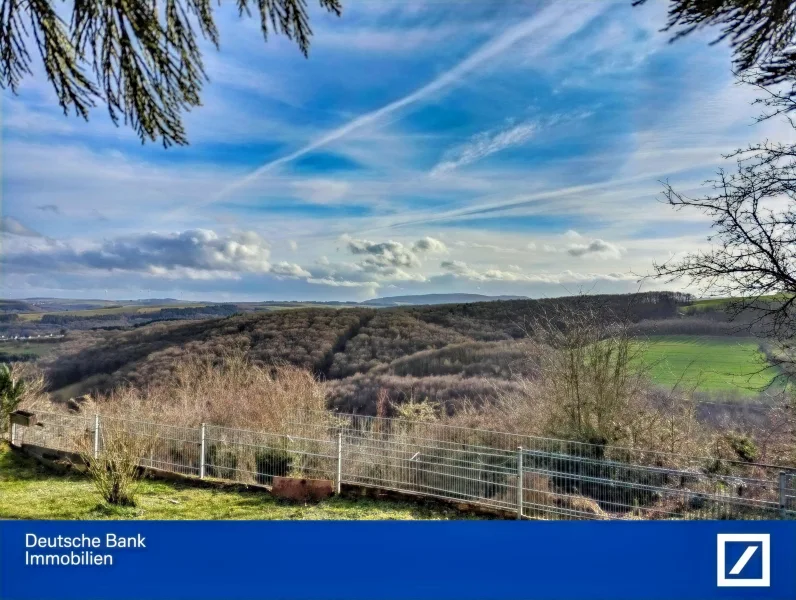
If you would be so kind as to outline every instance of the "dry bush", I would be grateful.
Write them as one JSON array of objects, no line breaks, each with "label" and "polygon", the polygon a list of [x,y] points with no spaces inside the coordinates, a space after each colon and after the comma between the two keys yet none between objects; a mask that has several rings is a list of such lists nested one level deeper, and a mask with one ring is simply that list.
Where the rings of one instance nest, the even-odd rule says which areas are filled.
[{"label": "dry bush", "polygon": [[542,435],[544,431],[544,413],[545,407],[542,394],[542,389],[538,381],[521,378],[516,380],[510,388],[503,386],[493,386],[494,393],[486,400],[469,398],[464,400],[454,414],[446,419],[447,424],[461,427],[527,435]]},{"label": "dry bush", "polygon": [[465,401],[485,401],[494,397],[498,390],[509,390],[518,386],[514,380],[492,379],[477,377],[464,377],[452,375],[420,377],[385,375],[376,375],[368,373],[355,375],[342,380],[327,381],[325,385],[331,405],[340,412],[375,415],[377,411],[379,394],[387,391],[391,405],[401,404],[411,398],[426,398],[441,405],[447,413],[453,413]]},{"label": "dry bush", "polygon": [[93,430],[87,430],[76,438],[75,444],[86,471],[103,501],[113,505],[135,506],[135,494],[141,474],[140,467],[159,443],[158,430],[141,425],[151,418],[150,407],[144,402],[136,391],[131,389],[120,389],[106,397],[96,398],[86,396],[80,399],[80,403],[71,407],[87,414],[101,413],[98,441],[98,448],[95,449]]},{"label": "dry bush", "polygon": [[110,504],[124,506],[134,506],[136,489],[140,478],[140,466],[157,442],[157,437],[153,435],[143,436],[131,430],[125,421],[104,419],[99,430],[99,449],[95,457],[93,436],[82,436],[78,442],[78,451],[97,492],[104,501]]},{"label": "dry bush", "polygon": [[202,421],[217,426],[253,429],[275,433],[286,431],[291,421],[306,420],[307,416],[326,408],[323,388],[312,374],[307,371],[290,366],[265,367],[252,364],[243,353],[229,351],[220,356],[199,356],[184,358],[173,366],[167,379],[143,388],[127,386],[100,399],[100,412],[104,414],[124,397],[124,406],[136,405],[135,412],[146,419],[189,427],[197,427]]},{"label": "dry bush", "polygon": [[555,310],[541,316],[533,323],[533,334],[551,350],[542,355],[541,373],[542,395],[547,407],[546,424],[549,434],[562,438],[602,445],[613,444],[625,437],[639,399],[649,387],[642,360],[643,349],[629,333],[629,323],[611,314],[584,304],[559,306]]},{"label": "dry bush", "polygon": [[[110,435],[107,448],[113,451],[104,467],[100,465],[92,475],[100,488],[113,490],[112,483],[123,483],[127,480],[130,464],[140,464],[196,475],[199,471],[198,426],[207,423],[207,475],[250,482],[269,483],[273,475],[302,474],[309,476],[327,475],[330,470],[323,456],[329,454],[328,442],[332,414],[326,412],[323,388],[311,373],[291,366],[262,367],[251,363],[242,352],[229,351],[221,356],[199,356],[182,359],[174,365],[168,377],[144,388],[127,385],[108,394],[71,402],[73,408],[85,414],[101,414],[101,436]],[[113,480],[110,485],[99,476],[111,472]],[[137,436],[122,436],[121,431],[131,435],[135,431]],[[85,439],[81,442],[88,448],[90,440]],[[159,440],[156,431],[165,432]],[[146,423],[157,423],[160,427],[152,427]]]}]

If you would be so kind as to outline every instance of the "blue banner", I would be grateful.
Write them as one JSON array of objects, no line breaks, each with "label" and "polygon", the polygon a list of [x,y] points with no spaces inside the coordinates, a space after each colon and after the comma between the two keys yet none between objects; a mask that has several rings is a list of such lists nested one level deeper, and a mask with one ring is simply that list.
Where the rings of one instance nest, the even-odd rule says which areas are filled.
[{"label": "blue banner", "polygon": [[0,600],[219,599],[377,600],[382,599],[484,600],[489,599],[693,599],[732,598],[796,600],[796,522],[736,521],[684,522],[513,522],[509,521],[401,522],[191,522],[123,521],[79,522],[0,522]]}]

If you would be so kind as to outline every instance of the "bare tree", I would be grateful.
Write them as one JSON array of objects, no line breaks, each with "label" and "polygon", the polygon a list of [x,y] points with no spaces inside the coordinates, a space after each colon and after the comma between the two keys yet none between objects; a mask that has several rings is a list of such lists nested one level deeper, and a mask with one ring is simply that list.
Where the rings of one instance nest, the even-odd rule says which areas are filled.
[{"label": "bare tree", "polygon": [[628,321],[584,297],[581,302],[571,305],[558,305],[535,320],[532,327],[534,338],[551,349],[543,355],[541,367],[541,380],[550,412],[549,424],[553,428],[550,432],[562,437],[602,445],[610,445],[638,434],[630,431],[646,426],[637,421],[642,412],[633,408],[647,390],[647,379],[643,359],[644,344],[631,335]]},{"label": "bare tree", "polygon": [[[796,299],[796,144],[765,141],[726,155],[726,159],[736,161],[732,171],[720,169],[716,178],[707,182],[708,193],[700,197],[692,197],[679,192],[665,181],[663,193],[666,201],[676,209],[697,210],[713,219],[713,233],[709,237],[710,247],[664,263],[655,264],[656,275],[672,281],[683,280],[700,288],[702,293],[732,297],[728,308],[731,315],[756,313],[753,321],[761,326],[763,334],[781,342],[792,340],[794,332]],[[761,102],[774,110],[760,117],[765,119],[791,110],[796,99],[767,89],[768,94]],[[785,115],[789,122],[796,129],[792,117]]]}]

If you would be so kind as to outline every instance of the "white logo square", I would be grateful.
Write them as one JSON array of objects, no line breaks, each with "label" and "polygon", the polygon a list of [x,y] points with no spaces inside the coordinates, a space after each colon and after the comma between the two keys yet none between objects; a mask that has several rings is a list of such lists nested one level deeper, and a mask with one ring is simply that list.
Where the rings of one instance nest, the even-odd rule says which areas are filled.
[{"label": "white logo square", "polygon": [[[717,587],[770,587],[770,534],[717,534]],[[733,577],[742,573],[744,568],[760,548],[762,570],[760,578],[745,578]],[[737,561],[732,565],[726,565],[726,546],[727,542],[745,542],[750,543]]]}]

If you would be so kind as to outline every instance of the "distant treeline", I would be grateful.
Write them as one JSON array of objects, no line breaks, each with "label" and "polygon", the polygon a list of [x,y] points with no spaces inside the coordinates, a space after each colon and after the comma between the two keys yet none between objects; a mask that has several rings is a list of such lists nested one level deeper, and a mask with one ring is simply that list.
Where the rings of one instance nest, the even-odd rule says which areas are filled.
[{"label": "distant treeline", "polygon": [[164,308],[156,311],[140,313],[139,312],[86,315],[63,314],[53,313],[46,314],[41,317],[40,323],[47,325],[73,325],[79,323],[119,321],[119,320],[136,321],[145,321],[149,322],[161,320],[186,319],[229,316],[239,311],[238,307],[233,304],[220,304],[195,307],[177,308]]}]

